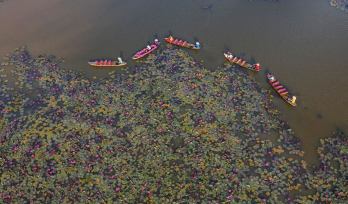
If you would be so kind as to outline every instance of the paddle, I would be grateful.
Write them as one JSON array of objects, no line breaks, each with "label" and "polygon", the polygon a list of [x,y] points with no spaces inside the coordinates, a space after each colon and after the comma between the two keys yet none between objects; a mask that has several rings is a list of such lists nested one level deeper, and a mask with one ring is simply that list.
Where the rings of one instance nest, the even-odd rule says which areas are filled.
[{"label": "paddle", "polygon": [[305,98],[297,95],[300,95],[298,94],[291,94],[297,97],[296,98],[300,99],[301,98]]}]

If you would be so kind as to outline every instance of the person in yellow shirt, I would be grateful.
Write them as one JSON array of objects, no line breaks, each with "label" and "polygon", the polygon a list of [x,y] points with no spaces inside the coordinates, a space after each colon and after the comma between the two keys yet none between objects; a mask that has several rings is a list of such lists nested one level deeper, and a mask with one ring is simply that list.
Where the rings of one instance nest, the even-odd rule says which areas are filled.
[{"label": "person in yellow shirt", "polygon": [[174,40],[172,36],[170,36],[169,39],[171,41],[173,41]]},{"label": "person in yellow shirt", "polygon": [[296,99],[296,96],[292,96],[294,97],[290,100],[292,102],[290,103],[295,103]]}]

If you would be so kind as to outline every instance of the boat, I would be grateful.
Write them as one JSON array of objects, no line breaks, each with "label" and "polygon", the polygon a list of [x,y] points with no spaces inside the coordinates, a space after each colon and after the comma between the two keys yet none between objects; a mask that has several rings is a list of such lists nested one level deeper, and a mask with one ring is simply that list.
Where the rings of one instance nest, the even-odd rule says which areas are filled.
[{"label": "boat", "polygon": [[90,66],[103,67],[117,67],[124,66],[128,63],[126,62],[121,63],[123,64],[118,63],[120,62],[118,61],[104,60],[106,61],[101,60],[99,63],[98,61],[92,62],[88,62],[88,64],[92,65]]},{"label": "boat", "polygon": [[187,43],[186,41],[178,40],[180,39],[175,39],[173,38],[172,42],[169,37],[164,39],[168,42],[166,43],[168,43],[183,47],[190,49],[199,50],[200,48],[200,47],[198,48],[196,47],[197,46],[191,43]]},{"label": "boat", "polygon": [[136,53],[132,58],[132,59],[137,60],[135,59],[139,59],[149,54],[158,48],[160,44],[160,41],[159,44],[156,46],[155,44],[151,45],[150,44],[151,50],[148,50],[147,47]]},{"label": "boat", "polygon": [[248,63],[245,61],[241,59],[237,59],[239,58],[233,56],[232,54],[224,53],[225,58],[230,62],[233,63],[238,64],[238,65],[250,70],[255,71],[259,71],[259,66],[258,62],[257,64],[252,64]]},{"label": "boat", "polygon": [[272,74],[271,76],[268,72],[267,76],[269,81],[271,85],[280,96],[291,105],[293,106],[297,106],[297,104],[296,103],[292,103],[290,99],[292,98],[296,99],[296,97],[294,96],[291,97],[291,96],[287,90],[287,89],[282,86],[278,81],[277,82]]}]

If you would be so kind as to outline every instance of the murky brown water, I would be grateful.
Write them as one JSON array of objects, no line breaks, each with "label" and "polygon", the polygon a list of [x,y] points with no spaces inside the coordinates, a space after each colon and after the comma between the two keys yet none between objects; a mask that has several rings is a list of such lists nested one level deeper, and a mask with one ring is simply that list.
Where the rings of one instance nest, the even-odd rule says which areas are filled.
[{"label": "murky brown water", "polygon": [[[163,41],[165,36],[172,35],[192,42],[196,39],[206,45],[197,53],[190,51],[197,61],[204,60],[206,68],[212,69],[224,63],[223,51],[227,50],[247,60],[254,60],[262,65],[260,73],[253,74],[263,87],[271,88],[266,79],[267,72],[271,72],[282,83],[298,96],[298,107],[290,107],[280,98],[275,98],[275,103],[283,113],[282,118],[288,122],[297,135],[303,142],[303,148],[306,152],[305,158],[311,163],[317,163],[316,149],[320,138],[328,137],[337,127],[348,133],[348,109],[346,105],[348,101],[348,81],[348,51],[348,14],[330,6],[328,1],[323,0],[315,1],[305,0],[299,1],[283,0],[279,4],[260,0],[251,2],[244,0],[229,0],[209,1],[205,0],[179,1],[135,1],[77,0],[73,1],[53,0],[48,1],[42,0],[29,1],[23,0],[10,0],[0,4],[0,55],[10,52],[17,46],[27,45],[29,50],[33,55],[50,54],[63,56],[68,62],[61,66],[67,69],[84,70],[87,76],[106,77],[110,69],[93,69],[88,66],[87,61],[104,58],[115,59],[121,55],[131,68],[135,65],[131,58],[134,53],[157,38]],[[202,10],[201,6],[213,4],[213,11]],[[3,74],[10,74],[10,69]]]}]

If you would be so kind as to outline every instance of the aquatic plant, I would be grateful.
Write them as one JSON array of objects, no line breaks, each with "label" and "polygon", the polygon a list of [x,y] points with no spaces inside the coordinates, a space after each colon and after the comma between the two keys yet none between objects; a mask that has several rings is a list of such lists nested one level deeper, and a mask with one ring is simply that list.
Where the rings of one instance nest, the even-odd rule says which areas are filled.
[{"label": "aquatic plant", "polygon": [[[18,76],[18,90],[8,87],[3,81],[0,90],[0,152],[1,198],[3,203],[95,203],[229,203],[234,202],[281,203],[332,202],[339,203],[347,200],[347,185],[344,181],[347,175],[347,142],[342,135],[322,140],[318,151],[321,163],[319,167],[312,167],[300,158],[304,153],[300,148],[301,142],[297,139],[287,123],[279,120],[279,111],[273,107],[271,91],[260,88],[255,80],[244,70],[227,63],[213,71],[205,69],[203,63],[198,63],[184,51],[170,46],[164,50],[160,50],[144,59],[143,66],[136,68],[129,74],[117,74],[110,72],[109,77],[93,81],[74,71],[61,70],[58,65],[65,59],[42,55],[35,57],[30,56],[25,47],[17,48],[14,53],[6,56],[4,66],[14,65],[13,74]],[[280,145],[276,145],[269,140],[262,140],[259,135],[273,130],[278,132]],[[290,192],[296,190],[300,191],[313,188],[317,190],[315,195],[290,197]],[[339,164],[340,169],[334,169],[331,164],[332,159]],[[323,154],[323,148],[327,148],[329,153]],[[28,98],[30,92],[37,96]]]}]

